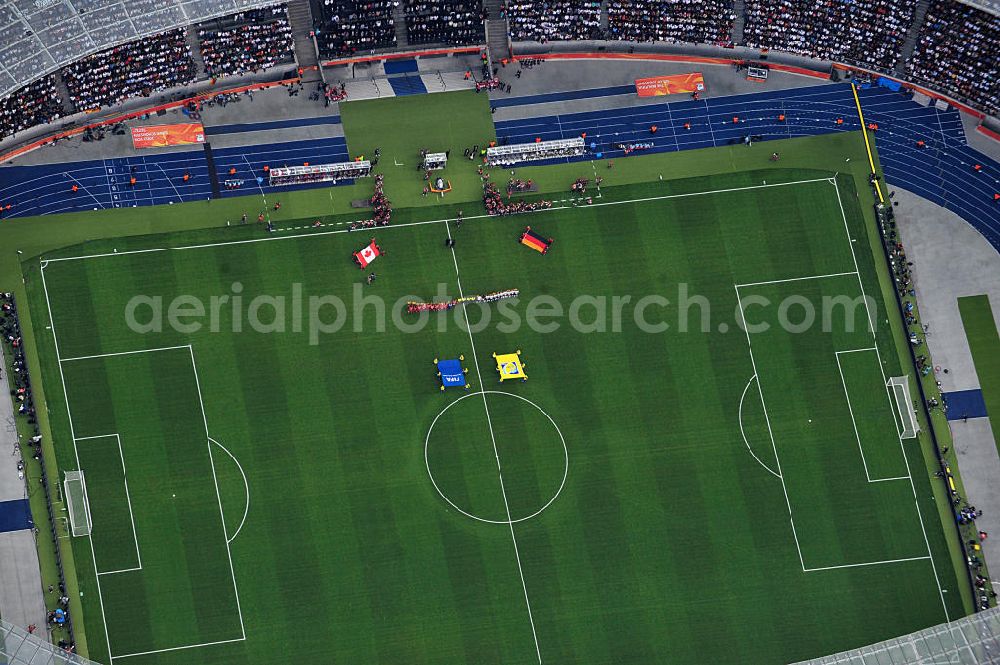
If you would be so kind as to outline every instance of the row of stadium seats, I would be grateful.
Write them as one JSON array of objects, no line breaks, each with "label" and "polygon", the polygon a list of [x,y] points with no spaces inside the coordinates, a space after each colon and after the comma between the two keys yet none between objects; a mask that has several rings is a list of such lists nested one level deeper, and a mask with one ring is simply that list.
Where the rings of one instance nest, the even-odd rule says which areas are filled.
[{"label": "row of stadium seats", "polygon": [[465,2],[464,0],[407,0],[405,7],[406,26],[408,42],[413,45],[428,44],[468,45],[482,43],[485,37],[483,23],[487,15],[478,3]]},{"label": "row of stadium seats", "polygon": [[[175,29],[146,39],[121,45],[90,55],[64,68],[61,72],[69,96],[68,101],[76,111],[88,111],[117,104],[129,98],[148,96],[156,92],[190,83],[198,76],[186,29]],[[241,12],[197,26],[201,54],[208,76],[217,77],[260,71],[292,60],[293,41],[285,4],[271,8]],[[64,100],[59,97],[55,76],[48,76],[37,80],[0,100],[0,140],[34,126],[57,120],[65,111]]]},{"label": "row of stadium seats", "polygon": [[77,111],[88,111],[115,104],[132,97],[148,96],[155,92],[175,86],[187,84],[195,80],[197,73],[186,38],[186,29],[175,29],[149,38],[117,46],[81,59],[63,69],[62,75],[69,91],[70,101]]},{"label": "row of stadium seats", "polygon": [[207,73],[212,77],[235,75],[264,70],[279,64],[293,61],[293,45],[292,29],[288,19],[286,5],[251,11],[234,16],[234,25],[228,25],[223,21],[215,21],[199,26],[198,37],[202,57]]},{"label": "row of stadium seats", "polygon": [[315,34],[321,54],[325,57],[347,56],[396,46],[395,22],[393,15],[394,2],[390,0],[325,0],[316,21]]},{"label": "row of stadium seats", "polygon": [[0,139],[37,125],[54,121],[60,117],[63,107],[57,95],[54,77],[48,76],[37,80],[7,97],[0,100]]},{"label": "row of stadium seats", "polygon": [[503,16],[507,17],[510,27],[511,38],[515,41],[536,41],[540,42],[591,39],[599,38],[601,34],[601,2],[597,0],[510,0],[502,5]]},{"label": "row of stadium seats", "polygon": [[868,0],[854,3],[838,2],[822,3],[800,0],[747,0],[744,41],[748,46],[774,49],[826,60],[835,60],[886,72],[890,71],[901,56],[903,44],[912,23],[917,4],[916,0]]},{"label": "row of stadium seats", "polygon": [[[844,62],[887,72],[901,61],[918,0],[877,0],[851,3],[810,0],[746,0],[743,34],[745,45]],[[620,40],[697,43],[729,43],[735,16],[731,0],[609,0],[603,29],[600,0],[509,0],[501,7],[515,41],[575,40],[606,37]],[[906,77],[957,97],[994,115],[1000,111],[1000,18],[953,0],[932,0],[910,57],[905,58]],[[479,0],[407,0],[401,9],[398,0],[325,0],[318,12],[316,39],[325,58],[396,46],[395,13],[405,17],[407,34],[412,43],[481,43],[484,12]],[[186,29],[180,28],[101,51],[63,68],[62,73],[72,107],[82,112],[192,82],[198,75]],[[292,59],[292,38],[285,5],[244,12],[197,26],[202,56],[209,76],[222,76],[258,71]],[[58,80],[46,76],[0,100],[0,139],[57,118],[67,107],[58,96]]]},{"label": "row of stadium seats", "polygon": [[907,74],[911,79],[921,82],[961,99],[971,100],[991,114],[1000,113],[1000,17],[948,0],[932,0],[914,56],[908,61]]},{"label": "row of stadium seats", "polygon": [[670,42],[730,44],[733,25],[736,16],[729,0],[702,0],[678,3],[665,0],[610,0],[608,7],[608,39],[642,42]]},{"label": "row of stadium seats", "polygon": [[[903,58],[905,42],[915,19],[918,0],[874,0],[863,2],[824,2],[817,0],[746,0],[742,45],[846,63],[890,74]],[[503,14],[509,19],[512,38],[516,41],[561,41],[600,38],[640,42],[658,42],[730,44],[736,15],[732,0],[608,0],[606,30],[602,29],[601,3],[594,0],[507,0]],[[913,58],[906,58],[906,72],[910,78],[968,101],[991,114],[1000,113],[1000,17],[953,0],[934,0],[920,29]]]}]

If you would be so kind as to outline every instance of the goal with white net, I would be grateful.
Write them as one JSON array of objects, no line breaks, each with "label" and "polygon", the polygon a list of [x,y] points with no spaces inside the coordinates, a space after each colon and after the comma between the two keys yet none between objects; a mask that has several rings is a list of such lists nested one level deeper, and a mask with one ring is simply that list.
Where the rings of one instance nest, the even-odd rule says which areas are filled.
[{"label": "goal with white net", "polygon": [[917,436],[919,429],[911,396],[908,376],[890,377],[887,384],[894,398],[901,427],[900,438],[913,438]]},{"label": "goal with white net", "polygon": [[75,537],[91,535],[92,525],[86,493],[85,479],[83,471],[66,471],[64,475],[64,491],[66,504],[69,515],[70,534]]}]

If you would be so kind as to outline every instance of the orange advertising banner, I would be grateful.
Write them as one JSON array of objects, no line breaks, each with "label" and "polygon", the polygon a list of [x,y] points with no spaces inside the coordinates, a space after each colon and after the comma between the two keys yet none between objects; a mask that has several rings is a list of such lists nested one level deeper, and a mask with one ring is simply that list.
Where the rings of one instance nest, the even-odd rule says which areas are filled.
[{"label": "orange advertising banner", "polygon": [[704,79],[701,72],[635,79],[636,90],[639,97],[660,96],[681,93],[689,93],[700,92],[704,90]]},{"label": "orange advertising banner", "polygon": [[204,143],[204,130],[203,125],[196,123],[131,127],[133,144],[136,149],[182,145],[186,145]]}]

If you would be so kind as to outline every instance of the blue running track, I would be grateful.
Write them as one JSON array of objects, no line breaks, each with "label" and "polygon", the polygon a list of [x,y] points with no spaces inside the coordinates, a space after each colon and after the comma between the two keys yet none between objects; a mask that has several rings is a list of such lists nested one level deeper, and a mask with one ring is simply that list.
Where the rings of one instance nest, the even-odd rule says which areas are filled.
[{"label": "blue running track", "polygon": [[[0,168],[0,206],[12,205],[11,210],[2,212],[4,218],[20,217],[95,209],[129,207],[208,199],[211,195],[211,184],[204,149],[198,148],[170,153],[48,165]],[[213,155],[223,197],[306,188],[310,185],[269,188],[263,166],[268,165],[272,167],[349,161],[346,139],[340,137],[260,145],[213,149]],[[244,180],[243,187],[227,191],[223,185],[225,180]],[[263,187],[257,184],[256,177],[264,177]],[[186,172],[192,176],[187,183],[182,180]],[[130,186],[129,179],[136,176],[136,186]],[[74,184],[79,188],[76,192],[71,191]]]},{"label": "blue running track", "polygon": [[[620,158],[625,152],[615,146],[622,143],[653,143],[648,152],[666,152],[740,143],[746,135],[760,136],[765,140],[857,130],[861,128],[849,84],[817,86],[728,97],[669,103],[496,122],[496,132],[502,144],[577,137],[586,132],[586,141],[606,158]],[[1000,250],[1000,206],[992,198],[1000,189],[1000,164],[966,145],[959,111],[922,107],[907,95],[880,88],[859,91],[867,121],[879,124],[876,138],[880,159],[888,184],[903,187],[959,214]],[[516,106],[554,100],[551,95],[504,99],[495,106]],[[601,90],[571,92],[566,98],[596,97]],[[602,89],[605,95],[623,95],[621,86]],[[653,124],[659,128],[655,136],[648,131]],[[927,143],[925,148],[917,148],[918,139]],[[980,172],[973,171],[974,163],[983,166]],[[786,116],[784,123],[777,120],[780,113]],[[576,160],[593,159],[592,154]]]},{"label": "blue running track", "polygon": [[[693,100],[496,122],[497,138],[512,143],[575,137],[584,132],[606,159],[623,156],[619,143],[652,143],[651,153],[737,144],[747,135],[759,136],[764,140],[859,130],[860,124],[848,83],[698,100]],[[992,198],[1000,189],[1000,164],[966,145],[959,111],[920,106],[905,94],[877,87],[859,91],[867,120],[880,126],[875,138],[888,185],[903,187],[959,214],[1000,250],[1000,205]],[[13,205],[3,216],[16,217],[99,208],[147,205],[208,198],[212,193],[203,149],[164,154],[41,166],[0,168],[0,206]],[[245,180],[241,189],[221,191],[223,196],[287,190],[256,186],[264,165],[276,166],[345,161],[349,159],[344,138],[321,139],[213,150],[220,185],[227,179]],[[494,100],[493,106],[506,107],[634,93],[631,85]],[[295,120],[230,126],[209,130],[208,134],[229,133],[316,122]],[[411,83],[420,77],[406,76],[390,80]],[[134,189],[127,184],[133,169],[138,182]],[[185,184],[181,178],[186,170],[193,177]],[[654,136],[648,130],[654,123],[659,129]],[[69,190],[74,183],[80,188],[75,194]],[[925,141],[926,148],[917,147],[917,140]],[[331,115],[322,122],[337,122]],[[983,167],[976,173],[974,163]]]}]

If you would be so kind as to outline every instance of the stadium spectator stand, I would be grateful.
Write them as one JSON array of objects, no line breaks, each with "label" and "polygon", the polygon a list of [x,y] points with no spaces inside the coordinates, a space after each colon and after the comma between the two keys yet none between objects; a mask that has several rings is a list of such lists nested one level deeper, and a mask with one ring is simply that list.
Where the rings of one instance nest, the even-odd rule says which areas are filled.
[{"label": "stadium spectator stand", "polygon": [[608,39],[643,42],[657,41],[728,44],[731,40],[730,36],[735,18],[732,3],[727,0],[691,0],[684,2],[676,2],[668,0],[609,0],[608,5]]},{"label": "stadium spectator stand", "polygon": [[970,102],[990,114],[1000,113],[1000,17],[951,0],[932,0],[914,55],[907,64],[907,76],[913,80]]},{"label": "stadium spectator stand", "polygon": [[747,0],[744,42],[749,47],[779,50],[815,58],[838,61],[888,73],[900,57],[906,34],[911,25],[917,4],[916,0],[866,0],[862,2],[850,2],[810,0]]},{"label": "stadium spectator stand", "polygon": [[196,70],[186,38],[185,29],[177,29],[137,41],[117,46],[86,57],[64,68],[62,75],[70,92],[70,100],[77,111],[85,111],[115,104],[133,97],[148,96],[154,92],[175,86],[188,84],[196,77]]},{"label": "stadium spectator stand", "polygon": [[371,52],[377,49],[394,47],[396,45],[395,22],[392,13],[396,0],[325,0],[322,9],[322,15],[317,22],[315,32],[320,52],[323,57],[349,56],[362,52]]},{"label": "stadium spectator stand", "polygon": [[464,45],[481,44],[485,38],[483,24],[485,16],[481,3],[475,0],[467,2],[463,0],[407,0],[405,6],[407,36],[409,43],[414,45],[431,44]]},{"label": "stadium spectator stand", "polygon": [[201,54],[208,74],[213,77],[220,77],[261,71],[280,63],[293,61],[293,46],[292,33],[285,4],[273,7],[253,10],[214,20],[200,25],[198,32]]},{"label": "stadium spectator stand", "polygon": [[36,125],[50,122],[59,118],[63,109],[61,101],[57,95],[54,78],[48,75],[31,83],[7,97],[0,99],[0,140]]},{"label": "stadium spectator stand", "polygon": [[567,40],[593,39],[602,37],[601,25],[601,2],[597,0],[512,0],[503,6],[503,10],[509,20],[511,37],[514,41],[535,41],[542,42]]}]

